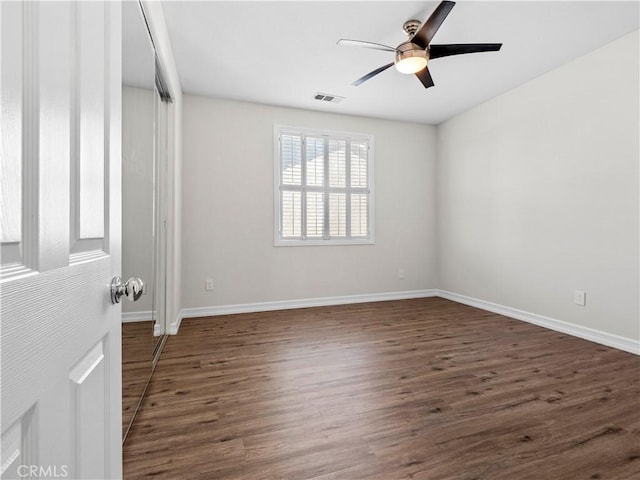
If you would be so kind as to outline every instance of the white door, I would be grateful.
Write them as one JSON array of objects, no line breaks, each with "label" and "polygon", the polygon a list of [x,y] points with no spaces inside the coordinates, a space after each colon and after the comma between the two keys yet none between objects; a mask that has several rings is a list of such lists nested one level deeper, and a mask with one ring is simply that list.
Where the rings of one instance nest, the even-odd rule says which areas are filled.
[{"label": "white door", "polygon": [[0,210],[2,250],[0,306],[2,478],[121,478],[121,363],[120,306],[110,303],[109,281],[120,271],[120,211],[121,5],[116,2],[4,2],[0,2],[1,38],[1,171]]}]

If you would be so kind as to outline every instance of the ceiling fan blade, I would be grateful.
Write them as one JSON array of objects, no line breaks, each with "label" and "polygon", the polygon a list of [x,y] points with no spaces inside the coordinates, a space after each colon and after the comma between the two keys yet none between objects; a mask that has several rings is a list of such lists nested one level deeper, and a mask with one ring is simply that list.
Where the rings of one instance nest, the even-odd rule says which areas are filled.
[{"label": "ceiling fan blade", "polygon": [[342,46],[359,47],[374,49],[392,52],[395,52],[396,49],[392,47],[386,45],[370,42],[356,40],[346,39],[341,39],[337,41],[337,44]]},{"label": "ceiling fan blade", "polygon": [[441,2],[435,10],[427,20],[414,35],[410,41],[424,48],[427,47],[455,4],[455,2],[446,0]]},{"label": "ceiling fan blade", "polygon": [[432,59],[455,55],[483,52],[499,51],[502,45],[499,43],[479,43],[477,44],[454,44],[430,45],[429,50],[429,58]]},{"label": "ceiling fan blade", "polygon": [[394,61],[390,63],[376,69],[360,78],[352,83],[352,85],[357,86],[361,84],[382,72],[394,65]]},{"label": "ceiling fan blade", "polygon": [[415,74],[424,86],[426,88],[428,88],[434,86],[434,83],[430,73],[428,67],[425,67],[425,68]]}]

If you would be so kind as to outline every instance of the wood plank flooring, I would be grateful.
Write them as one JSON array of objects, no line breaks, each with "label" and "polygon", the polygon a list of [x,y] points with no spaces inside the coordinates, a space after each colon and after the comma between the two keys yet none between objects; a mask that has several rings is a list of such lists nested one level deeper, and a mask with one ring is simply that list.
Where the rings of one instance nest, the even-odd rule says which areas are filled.
[{"label": "wood plank flooring", "polygon": [[122,421],[123,435],[127,431],[141,396],[152,372],[153,332],[153,321],[122,323]]},{"label": "wood plank flooring", "polygon": [[179,335],[170,337],[154,373],[146,398],[129,435],[124,452],[124,479],[312,479],[316,480],[473,479],[519,480],[524,479],[640,479],[640,357],[443,299],[430,298],[183,320]]}]

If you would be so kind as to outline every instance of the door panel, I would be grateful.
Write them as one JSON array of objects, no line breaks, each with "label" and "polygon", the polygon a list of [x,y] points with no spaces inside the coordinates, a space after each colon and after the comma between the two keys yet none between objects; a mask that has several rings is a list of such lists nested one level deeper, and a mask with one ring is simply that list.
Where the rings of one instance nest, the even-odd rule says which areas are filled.
[{"label": "door panel", "polygon": [[[21,106],[22,90],[22,6],[16,2],[8,5],[2,9],[3,20],[1,34],[1,46],[2,67],[0,84],[2,103],[1,117],[2,123],[1,180],[0,199],[1,205],[9,207],[0,213],[0,240],[4,246],[8,244],[16,245],[20,243],[22,234],[22,112]],[[19,262],[21,258],[18,251],[18,255],[11,258],[11,262]],[[2,253],[3,263],[7,261],[7,252],[3,249]]]},{"label": "door panel", "polygon": [[[2,478],[38,477],[93,478],[117,478],[121,476],[120,369],[120,307],[110,303],[109,283],[120,270],[120,166],[121,24],[119,3],[31,2],[1,2],[0,9],[2,32],[2,177],[14,190],[0,197],[4,225],[12,225],[11,235],[3,236],[0,294],[1,391]],[[76,232],[84,231],[88,243],[74,254]],[[19,64],[21,73],[5,73]],[[15,110],[5,117],[5,104]],[[6,259],[4,254],[13,250],[16,256]],[[87,218],[86,230],[81,230],[84,222],[81,213]],[[12,84],[3,84],[13,74]],[[5,56],[14,47],[15,53]]]},{"label": "door panel", "polygon": [[106,362],[103,341],[99,341],[80,361],[71,371],[70,378],[72,384],[70,401],[74,418],[72,423],[76,436],[74,440],[75,465],[75,473],[78,478],[99,478],[105,474],[105,455],[102,454],[106,449],[107,430],[103,413],[106,407],[105,401],[108,385],[105,366]]},{"label": "door panel", "polygon": [[76,75],[73,80],[72,115],[72,142],[71,203],[74,207],[71,213],[71,262],[81,261],[107,250],[104,240],[105,234],[105,202],[107,198],[105,194],[105,121],[107,112],[105,101],[105,84],[107,80],[105,67],[106,45],[107,40],[104,19],[106,6],[102,3],[82,2],[73,5],[74,16],[77,20],[73,34],[77,48],[74,58]]},{"label": "door panel", "polygon": [[2,457],[2,474],[3,478],[20,478],[24,473],[24,467],[20,466],[35,464],[36,462],[33,456],[35,449],[33,445],[33,435],[35,423],[34,416],[34,410],[30,409],[10,427],[6,430],[2,436],[2,443],[1,447]]},{"label": "door panel", "polygon": [[[26,93],[33,98],[29,112],[24,112],[29,131],[25,133],[37,141],[29,142],[32,151],[28,153],[38,159],[33,171],[26,175],[27,179],[36,183],[33,189],[37,191],[37,229],[32,233],[36,243],[36,263],[33,268],[42,271],[68,266],[69,238],[69,216],[67,208],[59,207],[69,205],[70,139],[70,91],[71,69],[69,52],[72,8],[70,3],[51,3],[29,4],[25,10],[29,28],[25,34],[25,55],[32,55],[25,67]],[[35,196],[33,191],[28,191],[29,198],[22,198],[28,202]],[[35,42],[29,41],[33,34]]]},{"label": "door panel", "polygon": [[104,159],[104,145],[104,116],[105,112],[104,97],[105,71],[104,67],[105,43],[104,13],[105,5],[98,3],[85,2],[76,4],[78,23],[77,32],[82,41],[78,46],[77,57],[78,61],[77,110],[76,114],[79,120],[78,137],[78,195],[77,239],[104,238]]}]

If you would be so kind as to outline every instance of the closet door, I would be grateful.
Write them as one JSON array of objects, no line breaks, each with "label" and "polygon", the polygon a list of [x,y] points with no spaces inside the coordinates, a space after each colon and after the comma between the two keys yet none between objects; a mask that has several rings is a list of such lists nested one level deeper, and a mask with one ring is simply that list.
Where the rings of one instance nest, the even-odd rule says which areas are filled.
[{"label": "closet door", "polygon": [[120,209],[121,7],[118,2],[1,2],[0,7],[1,33],[1,83],[2,123],[0,212],[2,253],[0,302],[1,385],[2,478],[121,478],[120,305],[111,303],[110,281],[120,271]]}]

